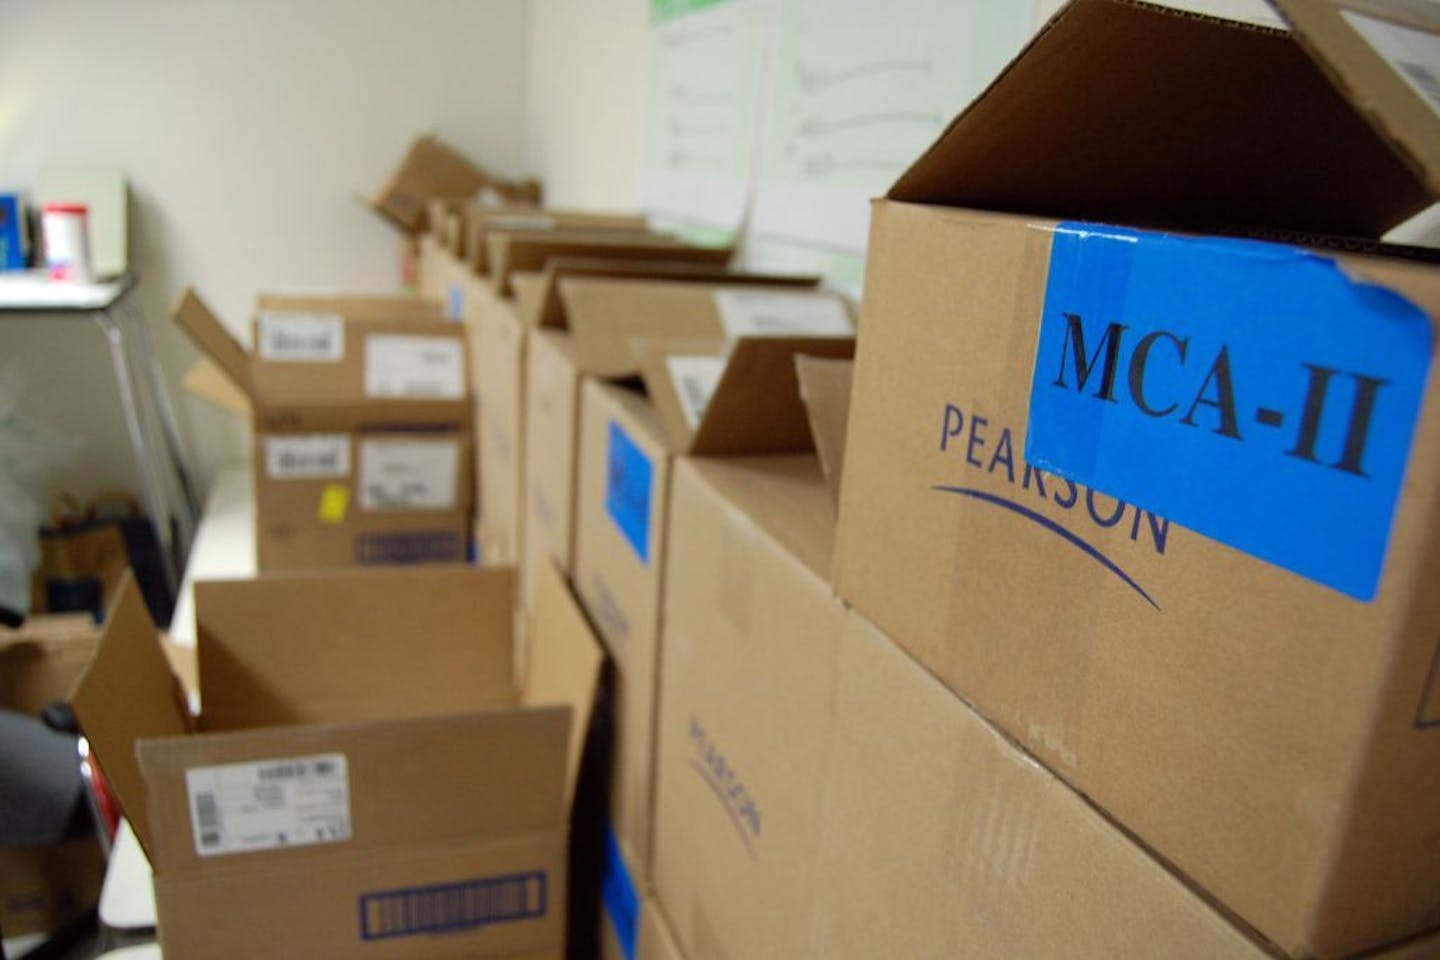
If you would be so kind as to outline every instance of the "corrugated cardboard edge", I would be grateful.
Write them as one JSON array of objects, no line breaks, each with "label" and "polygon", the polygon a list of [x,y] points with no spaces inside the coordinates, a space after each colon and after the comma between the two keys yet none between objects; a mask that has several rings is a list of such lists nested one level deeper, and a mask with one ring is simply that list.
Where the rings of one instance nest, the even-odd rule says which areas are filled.
[{"label": "corrugated cardboard edge", "polygon": [[836,360],[853,359],[855,339],[847,337],[744,337],[730,343],[724,371],[696,428],[690,429],[682,413],[677,388],[670,375],[667,357],[683,355],[726,355],[726,345],[711,341],[637,341],[635,347],[645,385],[677,451],[699,456],[714,456],[807,451],[815,445],[796,373],[796,356],[805,355]]},{"label": "corrugated cardboard edge", "polygon": [[539,573],[533,605],[527,616],[527,639],[526,672],[520,699],[527,706],[563,704],[571,708],[567,757],[565,807],[568,812],[573,804],[582,755],[595,700],[604,655],[599,642],[572,590],[553,562],[546,562]]},{"label": "corrugated cardboard edge", "polygon": [[185,331],[197,348],[210,358],[239,391],[247,396],[253,395],[249,353],[193,288],[187,287],[181,294],[171,311],[173,321]]},{"label": "corrugated cardboard edge", "polygon": [[1318,67],[1386,142],[1390,143],[1433,192],[1440,196],[1440,116],[1342,16],[1342,10],[1379,18],[1430,34],[1440,42],[1440,11],[1432,6],[1371,0],[1271,0],[1292,25],[1293,34]]},{"label": "corrugated cardboard edge", "polygon": [[852,360],[831,360],[808,355],[799,355],[794,359],[801,397],[806,409],[817,454],[826,483],[838,513],[854,366]]},{"label": "corrugated cardboard edge", "polygon": [[159,635],[132,576],[127,570],[116,592],[116,598],[107,614],[105,633],[94,659],[70,699],[82,730],[147,855],[153,853],[153,835],[143,779],[136,756],[136,742],[147,738],[185,736],[193,730],[182,686],[172,672],[159,642]]}]

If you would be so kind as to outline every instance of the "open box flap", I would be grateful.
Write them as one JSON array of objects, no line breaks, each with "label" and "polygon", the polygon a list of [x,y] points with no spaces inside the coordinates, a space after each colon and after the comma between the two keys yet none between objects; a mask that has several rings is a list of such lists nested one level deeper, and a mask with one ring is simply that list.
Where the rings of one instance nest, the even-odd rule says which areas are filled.
[{"label": "open box flap", "polygon": [[208,357],[200,357],[187,371],[181,383],[187,392],[206,400],[223,410],[248,420],[252,414],[250,399],[218,365]]},{"label": "open box flap", "polygon": [[544,563],[539,573],[534,600],[528,618],[527,670],[520,699],[526,706],[566,705],[571,708],[566,784],[566,810],[572,805],[603,658],[602,650],[586,617],[568,584],[553,563]]},{"label": "open box flap", "polygon": [[201,725],[204,730],[231,730],[260,725],[337,722],[453,713],[515,704],[512,659],[514,572],[508,569],[437,565],[424,568],[359,569],[270,574],[244,580],[199,582],[194,586],[199,683],[203,696]]},{"label": "open box flap", "polygon": [[516,272],[536,272],[542,270],[551,259],[559,257],[597,258],[614,260],[679,262],[720,266],[728,264],[733,255],[733,247],[693,247],[682,241],[653,234],[640,234],[629,236],[622,232],[606,231],[507,232],[495,231],[487,235],[488,256],[492,281],[497,292],[504,296],[510,294],[510,276]]},{"label": "open box flap", "polygon": [[[1349,37],[1344,56],[1321,67],[1287,32],[1127,0],[1075,0],[1064,7],[978,99],[973,102],[888,192],[893,200],[1211,232],[1302,232],[1376,239],[1435,200],[1435,116],[1418,117],[1421,102],[1374,69]],[[1318,0],[1291,0],[1281,5],[1307,25],[1308,49],[1326,57],[1338,42],[1320,27],[1340,16]],[[1367,0],[1365,9],[1399,10],[1401,3]],[[1386,132],[1413,126],[1402,140]]]},{"label": "open box flap", "polygon": [[465,208],[465,233],[464,256],[476,273],[486,274],[490,272],[486,236],[491,231],[595,230],[643,235],[650,232],[647,218],[639,214],[614,214],[592,213],[562,209],[515,206],[494,207],[472,204]]},{"label": "open box flap", "polygon": [[443,307],[439,302],[404,296],[337,295],[319,295],[274,293],[258,295],[257,300],[257,312],[334,313],[350,319],[401,320],[415,319],[440,321],[446,319]]},{"label": "open box flap", "polygon": [[634,345],[646,389],[677,452],[706,456],[794,452],[813,449],[813,440],[796,373],[796,356],[806,355],[834,359],[853,358],[854,338],[822,337],[743,337],[728,344],[720,341],[640,341]]},{"label": "open box flap", "polygon": [[185,736],[193,729],[182,691],[159,644],[159,635],[131,574],[125,572],[107,616],[104,634],[94,659],[70,700],[87,741],[146,853],[153,852],[153,832],[146,801],[145,788],[136,756],[136,743],[142,739]]},{"label": "open box flap", "polygon": [[542,194],[540,183],[532,180],[509,182],[491,175],[431,135],[420,137],[412,144],[397,170],[369,201],[370,207],[405,233],[417,234],[425,227],[426,205],[431,198],[469,197],[484,189],[492,189],[510,203],[539,204]]},{"label": "open box flap", "polygon": [[184,330],[194,343],[223,373],[238,391],[253,399],[253,387],[249,353],[193,288],[186,287],[171,312],[173,321]]},{"label": "open box flap", "polygon": [[853,361],[825,359],[811,355],[799,355],[794,359],[801,397],[806,410],[816,451],[827,485],[837,509],[839,503],[853,374]]},{"label": "open box flap", "polygon": [[765,285],[805,289],[819,287],[819,277],[739,273],[730,273],[724,265],[665,261],[620,261],[597,258],[558,257],[550,260],[540,274],[542,285],[538,301],[528,311],[522,307],[521,315],[530,326],[564,328],[568,326],[566,310],[560,291],[561,281],[567,278],[616,278],[634,280],[658,280],[724,283],[731,285]]}]

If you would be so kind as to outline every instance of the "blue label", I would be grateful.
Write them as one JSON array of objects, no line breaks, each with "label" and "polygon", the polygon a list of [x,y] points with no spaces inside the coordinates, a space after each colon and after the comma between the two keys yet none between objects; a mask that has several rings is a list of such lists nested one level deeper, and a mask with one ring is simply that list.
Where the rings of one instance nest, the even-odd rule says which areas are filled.
[{"label": "blue label", "polygon": [[543,871],[517,874],[428,886],[396,889],[363,894],[358,899],[360,939],[368,941],[457,932],[496,924],[544,917],[548,909],[547,878]]},{"label": "blue label", "polygon": [[456,283],[449,284],[448,293],[447,316],[449,320],[458,321],[463,318],[463,292],[461,286]]},{"label": "blue label", "polygon": [[631,545],[641,562],[648,565],[649,559],[648,545],[653,467],[651,461],[615,421],[609,423],[609,448],[607,462],[606,493],[606,508],[610,517]]},{"label": "blue label", "polygon": [[639,899],[612,828],[607,823],[604,838],[604,862],[601,883],[601,891],[605,910],[622,948],[625,960],[634,960],[640,907]]},{"label": "blue label", "polygon": [[1211,238],[1181,238],[1092,225],[1065,224],[1055,234],[1033,378],[1025,453],[1027,462],[1168,518],[1207,536],[1364,601],[1375,596],[1430,364],[1432,335],[1427,315],[1395,292],[1346,275],[1330,258],[1283,245]]}]

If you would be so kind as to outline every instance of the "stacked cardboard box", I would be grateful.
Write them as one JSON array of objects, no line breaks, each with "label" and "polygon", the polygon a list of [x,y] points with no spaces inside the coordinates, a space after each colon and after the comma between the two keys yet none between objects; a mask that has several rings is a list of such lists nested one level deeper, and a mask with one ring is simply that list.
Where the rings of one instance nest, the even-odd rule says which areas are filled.
[{"label": "stacked cardboard box", "polygon": [[174,310],[175,318],[209,357],[187,380],[251,420],[254,427],[257,559],[262,571],[386,563],[455,562],[466,559],[472,492],[471,412],[464,339],[459,325],[443,320],[435,303],[398,298],[260,296],[252,328],[254,349],[246,350],[196,294],[187,290]]},{"label": "stacked cardboard box", "polygon": [[[836,590],[962,697],[1285,956],[1349,956],[1440,925],[1440,689],[1436,671],[1440,422],[1431,365],[1440,273],[1376,245],[1384,230],[1440,197],[1440,124],[1413,50],[1433,50],[1438,22],[1411,4],[1280,0],[1294,35],[1120,0],[1074,0],[875,207],[835,564]],[[1041,868],[1033,832],[1019,828],[1039,803],[994,807],[999,833],[947,814],[933,843],[964,852],[955,895],[985,910],[995,889],[1029,884]],[[856,816],[883,802],[925,805],[853,775],[831,814]],[[905,767],[858,729],[848,744],[876,775]],[[867,848],[835,841],[826,878],[859,874]],[[883,918],[866,930],[859,909],[832,924],[833,942],[854,942],[889,928]],[[1308,239],[1328,250],[1105,225]],[[1076,889],[1098,883],[1094,869],[1072,877]],[[898,827],[879,836],[924,844]]]},{"label": "stacked cardboard box", "polygon": [[196,611],[202,714],[190,717],[133,582],[127,580],[108,616],[101,648],[72,701],[153,865],[161,944],[168,956],[459,957],[563,957],[567,911],[566,854],[570,813],[602,651],[562,578],[553,571],[539,584],[526,638],[527,666],[517,681],[513,667],[514,571],[451,567],[261,575],[257,580],[197,584]]}]

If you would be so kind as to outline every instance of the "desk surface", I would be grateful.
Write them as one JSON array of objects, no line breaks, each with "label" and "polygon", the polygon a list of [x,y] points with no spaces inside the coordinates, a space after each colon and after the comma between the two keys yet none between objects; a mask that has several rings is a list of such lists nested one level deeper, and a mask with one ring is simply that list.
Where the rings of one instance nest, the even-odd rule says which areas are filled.
[{"label": "desk surface", "polygon": [[112,849],[98,907],[98,915],[103,926],[116,931],[129,932],[149,930],[156,926],[156,910],[151,866],[128,821],[122,818]]},{"label": "desk surface", "polygon": [[79,312],[103,310],[112,306],[134,286],[135,280],[131,274],[100,282],[82,283],[55,281],[43,270],[0,271],[0,312],[15,313]]}]

